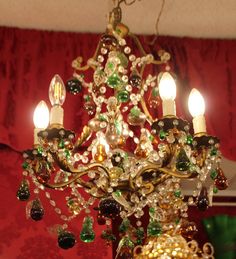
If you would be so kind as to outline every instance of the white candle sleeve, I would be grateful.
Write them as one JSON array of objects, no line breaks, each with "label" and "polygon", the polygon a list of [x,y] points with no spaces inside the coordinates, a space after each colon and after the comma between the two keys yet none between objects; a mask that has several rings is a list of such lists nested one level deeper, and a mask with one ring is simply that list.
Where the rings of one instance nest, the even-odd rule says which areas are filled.
[{"label": "white candle sleeve", "polygon": [[63,123],[64,111],[62,107],[58,105],[56,105],[52,107],[50,114],[50,125],[57,124],[62,125],[63,127]]},{"label": "white candle sleeve", "polygon": [[201,133],[206,133],[206,124],[204,115],[199,115],[193,118],[193,122],[194,134]]},{"label": "white candle sleeve", "polygon": [[166,116],[170,115],[171,116],[175,116],[176,114],[176,108],[175,101],[173,100],[163,100],[162,105],[163,113],[163,117]]},{"label": "white candle sleeve", "polygon": [[37,134],[44,129],[34,128],[34,145],[39,145],[39,138]]}]

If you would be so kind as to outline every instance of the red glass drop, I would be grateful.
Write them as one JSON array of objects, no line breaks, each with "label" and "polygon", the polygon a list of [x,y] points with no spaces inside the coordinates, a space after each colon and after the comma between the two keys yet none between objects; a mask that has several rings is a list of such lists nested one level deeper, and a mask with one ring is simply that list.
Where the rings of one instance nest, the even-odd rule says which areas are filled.
[{"label": "red glass drop", "polygon": [[228,181],[224,174],[222,169],[221,168],[217,168],[216,171],[217,171],[217,175],[214,181],[215,186],[220,190],[225,190],[228,186]]}]

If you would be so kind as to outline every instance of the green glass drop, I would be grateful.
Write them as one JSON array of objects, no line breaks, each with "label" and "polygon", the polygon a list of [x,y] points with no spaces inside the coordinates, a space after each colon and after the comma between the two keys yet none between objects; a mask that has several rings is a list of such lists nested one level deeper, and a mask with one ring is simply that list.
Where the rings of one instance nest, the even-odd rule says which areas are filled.
[{"label": "green glass drop", "polygon": [[124,233],[127,231],[130,225],[130,223],[129,219],[124,219],[120,225],[119,228],[119,232]]},{"label": "green glass drop", "polygon": [[85,102],[89,102],[91,99],[92,98],[88,95],[84,95],[83,97]]},{"label": "green glass drop", "polygon": [[176,190],[174,193],[174,196],[178,198],[181,196],[181,191],[180,190]]},{"label": "green glass drop", "polygon": [[29,164],[26,162],[25,161],[22,165],[23,170],[24,169],[27,169]]},{"label": "green glass drop", "polygon": [[116,197],[120,197],[122,194],[122,192],[120,190],[116,190],[115,193]]},{"label": "green glass drop", "polygon": [[154,87],[156,88],[153,88],[151,93],[153,97],[157,97],[159,94],[158,88]]},{"label": "green glass drop", "polygon": [[147,235],[150,236],[159,236],[161,233],[162,229],[160,224],[155,220],[153,220],[151,219],[147,227]]},{"label": "green glass drop", "polygon": [[64,152],[65,152],[65,155],[67,159],[70,157],[70,151],[66,149]]},{"label": "green glass drop", "polygon": [[193,141],[193,137],[190,135],[188,135],[187,138],[187,144],[191,145]]},{"label": "green glass drop", "polygon": [[134,106],[130,111],[130,112],[133,116],[138,117],[139,116],[141,112],[139,108],[136,106]]},{"label": "green glass drop", "polygon": [[180,219],[178,217],[175,221],[175,224],[178,225],[180,221]]},{"label": "green glass drop", "polygon": [[150,208],[149,209],[149,214],[154,214],[155,213],[155,209],[152,207]]},{"label": "green glass drop", "polygon": [[122,238],[120,242],[120,244],[124,247],[130,248],[133,249],[134,248],[134,244],[130,238],[131,237],[126,236]]},{"label": "green glass drop", "polygon": [[159,134],[159,138],[162,140],[164,140],[166,136],[166,133],[162,130],[160,130]]},{"label": "green glass drop", "polygon": [[212,156],[215,156],[217,153],[217,149],[214,147],[213,147],[210,152],[211,157]]},{"label": "green glass drop", "polygon": [[64,140],[61,140],[58,145],[60,149],[61,148],[64,148],[65,147],[65,143]]},{"label": "green glass drop", "polygon": [[40,145],[37,149],[37,151],[38,155],[42,155],[43,151],[43,149]]},{"label": "green glass drop", "polygon": [[214,194],[218,193],[218,188],[217,187],[213,187],[213,193],[216,193]]},{"label": "green glass drop", "polygon": [[101,238],[106,240],[109,241],[114,242],[116,239],[115,235],[114,235],[110,229],[106,229],[108,230],[104,230],[101,235]]},{"label": "green glass drop", "polygon": [[138,245],[142,244],[142,240],[144,239],[145,235],[143,227],[141,227],[137,229],[135,234],[137,238],[136,244],[137,243]]},{"label": "green glass drop", "polygon": [[108,86],[112,88],[116,88],[121,84],[121,80],[119,76],[115,73],[113,74],[109,77],[108,78],[107,82]]},{"label": "green glass drop", "polygon": [[86,243],[93,242],[95,238],[95,232],[93,230],[93,218],[88,216],[89,217],[85,217],[83,222],[82,229],[80,233],[80,237],[81,241],[86,242]]},{"label": "green glass drop", "polygon": [[211,169],[210,177],[214,180],[217,176],[217,172],[214,168],[212,171]]},{"label": "green glass drop", "polygon": [[118,92],[117,97],[118,101],[121,102],[127,102],[129,99],[129,92],[125,90]]},{"label": "green glass drop", "polygon": [[176,163],[176,168],[180,171],[186,171],[188,170],[190,166],[190,162],[189,159],[186,154],[185,150],[182,148],[181,148],[178,155],[177,154]]},{"label": "green glass drop", "polygon": [[117,55],[120,60],[121,65],[125,68],[127,67],[129,62],[125,54],[121,52],[119,52],[118,55]]}]

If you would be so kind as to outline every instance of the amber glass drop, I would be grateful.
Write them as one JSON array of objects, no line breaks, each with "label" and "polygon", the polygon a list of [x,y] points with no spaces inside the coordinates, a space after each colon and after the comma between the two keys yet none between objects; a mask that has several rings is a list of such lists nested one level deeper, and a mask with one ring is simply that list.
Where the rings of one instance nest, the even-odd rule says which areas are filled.
[{"label": "amber glass drop", "polygon": [[105,146],[101,144],[98,144],[97,147],[97,151],[94,157],[94,159],[98,162],[103,162],[107,157],[106,151],[105,150]]},{"label": "amber glass drop", "polygon": [[225,190],[228,186],[228,181],[224,174],[222,169],[221,168],[217,168],[216,171],[217,171],[217,175],[214,181],[215,186],[220,190]]},{"label": "amber glass drop", "polygon": [[198,232],[198,230],[195,223],[194,222],[190,222],[186,220],[184,220],[181,225],[180,231],[182,236],[187,239],[193,239],[194,235]]},{"label": "amber glass drop", "polygon": [[140,87],[141,85],[142,80],[140,76],[137,74],[132,74],[130,77],[129,82],[131,86],[136,87]]},{"label": "amber glass drop", "polygon": [[135,153],[136,156],[142,158],[146,158],[148,154],[147,150],[143,149],[139,146],[137,146],[137,147],[134,153]]},{"label": "amber glass drop", "polygon": [[85,102],[84,107],[88,114],[89,115],[94,115],[96,109],[96,105],[93,100],[92,96],[88,95],[85,95],[84,98]]},{"label": "amber glass drop", "polygon": [[38,181],[43,184],[48,182],[50,179],[50,173],[47,162],[43,160],[39,160],[41,161],[37,161],[36,168],[36,176]]},{"label": "amber glass drop", "polygon": [[157,89],[153,88],[148,98],[148,103],[150,107],[154,109],[158,108],[159,104],[160,106],[161,100]]}]

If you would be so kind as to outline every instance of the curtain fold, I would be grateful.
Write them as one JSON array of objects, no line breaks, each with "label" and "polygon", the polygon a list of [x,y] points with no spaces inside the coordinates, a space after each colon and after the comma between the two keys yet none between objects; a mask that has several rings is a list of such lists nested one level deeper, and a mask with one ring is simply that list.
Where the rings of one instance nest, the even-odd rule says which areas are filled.
[{"label": "curtain fold", "polygon": [[[48,102],[48,86],[53,75],[57,73],[65,80],[72,76],[73,72],[71,65],[72,60],[79,56],[83,56],[85,61],[93,55],[100,35],[74,33],[52,32],[0,27],[0,142],[10,146],[14,149],[21,150],[31,147],[33,140],[33,128],[32,117],[35,106],[42,98]],[[161,47],[170,52],[172,57],[170,65],[178,77],[177,104],[179,108],[177,114],[191,119],[187,109],[187,97],[192,87],[198,88],[204,96],[206,101],[206,116],[208,133],[218,136],[221,141],[221,149],[225,157],[232,160],[236,160],[236,140],[234,136],[236,125],[236,106],[234,101],[236,97],[236,73],[236,40],[213,40],[167,37],[159,37],[154,44],[149,44],[154,37],[146,36],[140,36],[145,49],[154,53]],[[68,95],[64,106],[65,112],[65,127],[80,132],[82,126],[89,119],[82,108],[83,98],[82,94],[75,97]]]},{"label": "curtain fold", "polygon": [[220,258],[229,259],[234,259],[236,256],[236,217],[231,217],[227,215],[219,215],[212,217],[203,219],[203,223],[206,231],[214,247],[216,255],[216,259],[222,259]]}]

